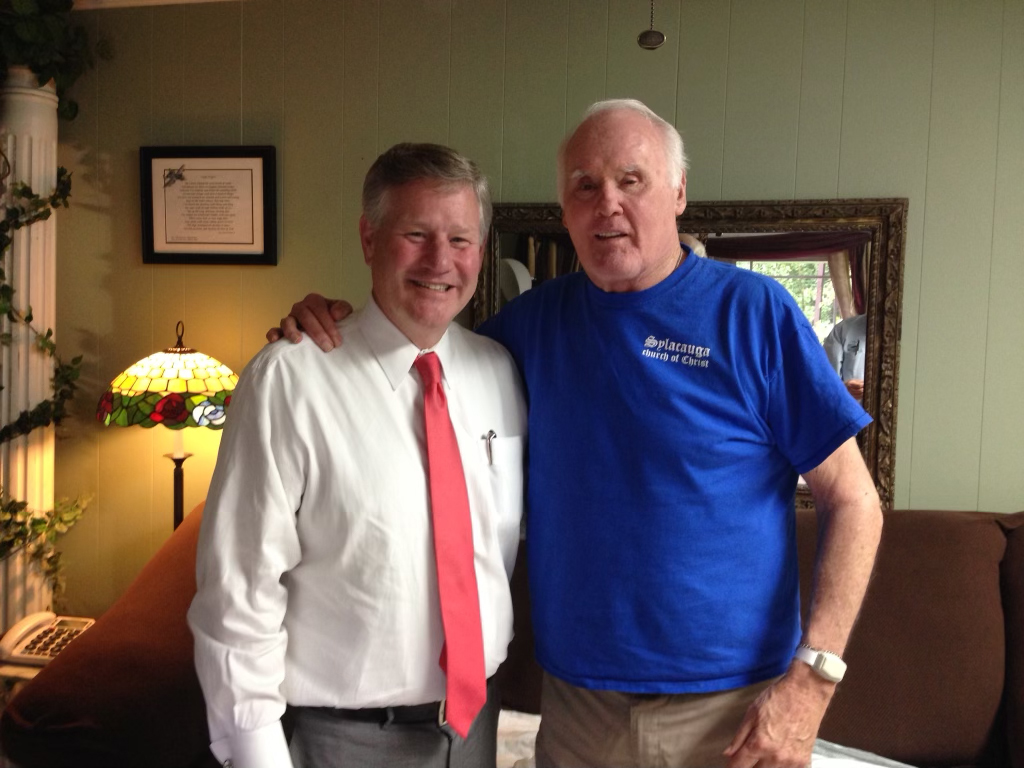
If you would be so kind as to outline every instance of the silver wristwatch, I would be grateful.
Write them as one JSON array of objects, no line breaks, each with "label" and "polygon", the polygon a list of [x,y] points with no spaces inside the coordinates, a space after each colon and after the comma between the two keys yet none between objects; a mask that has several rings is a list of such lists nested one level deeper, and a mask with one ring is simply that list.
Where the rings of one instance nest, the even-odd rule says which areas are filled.
[{"label": "silver wristwatch", "polygon": [[795,653],[795,658],[807,664],[821,677],[831,682],[836,683],[840,682],[843,678],[847,669],[847,665],[839,655],[828,651],[813,648],[805,644],[800,644]]}]

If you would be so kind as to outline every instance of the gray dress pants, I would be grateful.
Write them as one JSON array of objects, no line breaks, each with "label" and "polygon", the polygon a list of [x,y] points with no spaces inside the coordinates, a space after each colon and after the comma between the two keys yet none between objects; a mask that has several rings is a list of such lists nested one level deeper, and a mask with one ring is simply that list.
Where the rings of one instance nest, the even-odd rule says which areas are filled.
[{"label": "gray dress pants", "polygon": [[493,682],[488,682],[488,702],[477,716],[466,739],[459,737],[450,727],[433,724],[381,724],[345,720],[322,708],[308,707],[290,707],[289,714],[293,729],[289,746],[294,768],[496,768],[496,737],[500,700]]}]

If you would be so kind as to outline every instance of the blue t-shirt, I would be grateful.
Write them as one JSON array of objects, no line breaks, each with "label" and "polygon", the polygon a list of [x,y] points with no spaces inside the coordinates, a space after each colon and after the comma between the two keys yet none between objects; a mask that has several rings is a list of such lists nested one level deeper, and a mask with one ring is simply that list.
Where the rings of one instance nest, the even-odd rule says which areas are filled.
[{"label": "blue t-shirt", "polygon": [[480,330],[508,347],[524,375],[529,399],[528,550],[533,620],[538,661],[549,673],[582,687],[639,692],[704,692],[751,684],[785,672],[800,635],[797,561],[793,504],[798,473],[814,468],[871,420],[834,373],[813,330],[785,289],[771,279],[690,255],[670,277],[647,290],[631,293],[603,293],[582,272],[546,282],[509,304]]}]

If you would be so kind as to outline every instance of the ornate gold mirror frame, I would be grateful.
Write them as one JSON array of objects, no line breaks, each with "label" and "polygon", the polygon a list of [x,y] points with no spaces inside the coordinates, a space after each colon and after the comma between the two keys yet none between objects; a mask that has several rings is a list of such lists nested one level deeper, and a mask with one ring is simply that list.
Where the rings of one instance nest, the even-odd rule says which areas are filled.
[{"label": "ornate gold mirror frame", "polygon": [[[864,231],[871,232],[870,267],[867,300],[868,332],[863,405],[875,420],[858,435],[858,441],[881,498],[882,510],[892,509],[894,489],[895,436],[907,202],[906,198],[821,200],[690,202],[678,221],[678,231],[702,238],[717,234],[789,232]],[[515,236],[558,237],[568,243],[568,235],[561,221],[561,209],[555,204],[510,204],[495,204],[494,217],[475,301],[474,320],[476,325],[499,310],[498,266],[503,255],[516,256]],[[809,492],[798,491],[797,506],[814,506]]]}]

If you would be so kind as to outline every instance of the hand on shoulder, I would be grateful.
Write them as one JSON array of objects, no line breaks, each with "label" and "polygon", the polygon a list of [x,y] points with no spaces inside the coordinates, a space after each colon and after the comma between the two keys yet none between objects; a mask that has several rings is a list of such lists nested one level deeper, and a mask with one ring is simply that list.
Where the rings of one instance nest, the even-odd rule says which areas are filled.
[{"label": "hand on shoulder", "polygon": [[335,324],[352,313],[353,308],[347,301],[336,299],[328,299],[318,293],[310,293],[303,299],[293,305],[288,316],[281,319],[281,325],[268,330],[266,337],[269,343],[273,343],[283,338],[295,343],[301,341],[303,331],[325,352],[329,351],[342,345],[343,339]]}]

